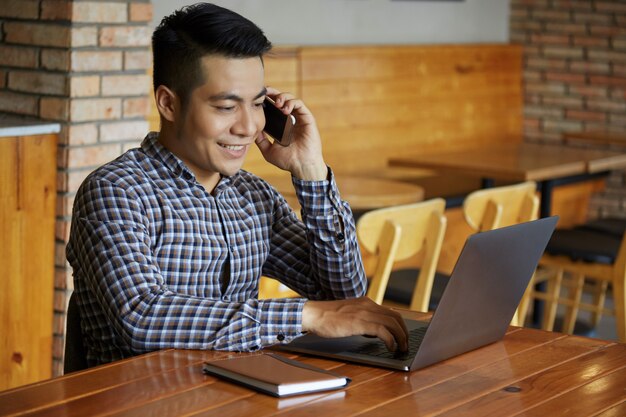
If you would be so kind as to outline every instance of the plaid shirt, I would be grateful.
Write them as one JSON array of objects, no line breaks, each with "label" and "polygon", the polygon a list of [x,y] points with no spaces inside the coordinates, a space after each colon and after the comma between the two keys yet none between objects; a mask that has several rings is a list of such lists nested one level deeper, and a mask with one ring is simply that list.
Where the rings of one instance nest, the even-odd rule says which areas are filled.
[{"label": "plaid shirt", "polygon": [[231,177],[222,178],[212,194],[208,194],[185,165],[158,142],[156,133],[150,133],[139,148],[131,150],[92,173],[81,186],[75,200],[67,257],[73,269],[75,290],[81,316],[83,336],[90,365],[104,363],[145,352],[165,348],[210,349],[253,351],[272,344],[288,342],[301,334],[301,314],[306,298],[258,300],[259,278],[263,275],[276,278],[308,299],[321,300],[356,297],[365,294],[366,281],[355,235],[354,223],[348,204],[341,201],[330,169],[328,181],[293,181],[303,211],[301,222],[279,193],[263,180],[243,170]]}]

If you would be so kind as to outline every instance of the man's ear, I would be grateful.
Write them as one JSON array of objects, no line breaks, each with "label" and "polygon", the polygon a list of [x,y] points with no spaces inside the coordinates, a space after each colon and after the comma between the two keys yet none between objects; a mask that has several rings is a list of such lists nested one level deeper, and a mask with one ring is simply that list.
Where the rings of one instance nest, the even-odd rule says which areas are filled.
[{"label": "man's ear", "polygon": [[180,112],[180,101],[178,97],[175,92],[171,90],[167,87],[163,85],[159,85],[155,92],[155,99],[157,108],[161,116],[166,120],[173,123]]}]

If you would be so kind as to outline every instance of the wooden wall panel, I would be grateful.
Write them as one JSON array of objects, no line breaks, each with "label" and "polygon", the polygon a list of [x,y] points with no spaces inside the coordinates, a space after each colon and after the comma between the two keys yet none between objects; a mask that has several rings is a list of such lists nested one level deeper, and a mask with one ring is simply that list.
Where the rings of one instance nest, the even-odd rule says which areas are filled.
[{"label": "wooden wall panel", "polygon": [[54,272],[54,231],[56,188],[56,135],[39,135],[35,136],[0,138],[0,267],[3,272],[3,287],[0,293],[0,390],[41,380],[51,378]]},{"label": "wooden wall panel", "polygon": [[510,45],[465,45],[459,46],[339,47],[303,48],[301,52],[302,68],[302,96],[315,115],[323,138],[325,154],[329,164],[339,172],[375,171],[386,167],[388,158],[408,152],[463,148],[477,144],[511,140],[519,141],[522,137],[521,49]]}]

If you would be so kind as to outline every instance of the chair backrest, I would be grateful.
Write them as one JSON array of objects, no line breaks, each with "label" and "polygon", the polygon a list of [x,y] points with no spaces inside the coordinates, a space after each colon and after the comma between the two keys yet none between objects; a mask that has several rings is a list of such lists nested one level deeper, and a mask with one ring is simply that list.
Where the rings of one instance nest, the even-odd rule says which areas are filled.
[{"label": "chair backrest", "polygon": [[64,374],[85,369],[88,367],[86,356],[86,351],[83,342],[80,316],[79,309],[76,299],[75,293],[71,294],[67,310],[66,329],[65,351],[64,360]]},{"label": "chair backrest", "polygon": [[482,189],[470,193],[465,199],[463,205],[463,214],[468,225],[477,231],[486,231],[536,219],[538,215],[539,200],[536,194],[536,183],[532,181],[506,186]]},{"label": "chair backrest", "polygon": [[[538,215],[539,199],[536,194],[536,184],[533,180],[521,183],[510,185],[483,189],[472,192],[465,199],[463,205],[463,215],[469,226],[478,232],[491,230],[537,219]],[[523,326],[524,318],[530,299],[530,290],[527,290],[523,297],[511,323],[515,325]]]},{"label": "chair backrest", "polygon": [[412,297],[410,308],[414,310],[427,311],[434,277],[445,231],[446,221],[444,216],[445,200],[437,198],[427,201],[378,209],[370,211],[361,216],[357,223],[357,234],[362,251],[377,256],[378,260],[367,294],[371,299],[380,304],[383,299],[393,264],[398,261],[407,259],[424,250],[424,259]]}]

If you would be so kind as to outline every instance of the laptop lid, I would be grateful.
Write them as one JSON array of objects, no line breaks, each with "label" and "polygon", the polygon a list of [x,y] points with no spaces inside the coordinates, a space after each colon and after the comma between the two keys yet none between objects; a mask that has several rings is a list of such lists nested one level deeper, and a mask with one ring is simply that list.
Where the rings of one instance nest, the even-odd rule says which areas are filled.
[{"label": "laptop lid", "polygon": [[[414,358],[404,359],[381,358],[352,353],[357,344],[371,343],[371,339],[360,336],[326,339],[313,335],[306,335],[282,347],[289,350],[403,370],[415,370],[441,361],[499,340],[503,337],[536,267],[555,228],[558,218],[554,216],[472,235],[467,240],[420,346]],[[411,320],[406,320],[409,331],[422,323]]]}]

